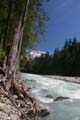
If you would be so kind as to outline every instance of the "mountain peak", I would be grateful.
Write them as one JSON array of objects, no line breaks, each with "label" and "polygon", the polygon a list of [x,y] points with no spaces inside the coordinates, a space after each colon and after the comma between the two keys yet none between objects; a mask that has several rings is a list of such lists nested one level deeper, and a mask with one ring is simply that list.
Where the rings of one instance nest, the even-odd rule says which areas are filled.
[{"label": "mountain peak", "polygon": [[39,57],[43,54],[46,54],[46,52],[42,51],[33,50],[31,51],[30,52],[30,57],[32,58]]}]

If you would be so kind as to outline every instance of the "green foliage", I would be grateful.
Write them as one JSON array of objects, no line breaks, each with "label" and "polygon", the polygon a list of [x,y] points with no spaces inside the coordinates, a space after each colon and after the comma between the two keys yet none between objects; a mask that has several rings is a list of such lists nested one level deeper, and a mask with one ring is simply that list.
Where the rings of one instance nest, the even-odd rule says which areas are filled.
[{"label": "green foliage", "polygon": [[[72,41],[72,39],[66,40],[64,45],[62,49],[61,50],[57,49],[56,48],[53,55],[51,55],[48,53],[32,60],[31,59],[29,63],[28,61],[28,67],[25,68],[25,72],[29,72],[39,74],[45,74],[56,75],[71,76],[80,76],[80,41],[79,43],[75,37]],[[26,61],[26,65],[27,67],[27,63]]]},{"label": "green foliage", "polygon": [[30,0],[29,8],[28,9],[27,18],[25,26],[24,35],[23,36],[22,49],[26,49],[26,47],[29,48],[34,48],[35,47],[35,43],[39,43],[40,41],[39,36],[44,34],[46,26],[45,28],[45,22],[49,21],[48,20],[48,17],[46,12],[45,11],[44,7],[42,6],[47,2],[43,0],[44,1],[40,0]]},{"label": "green foliage", "polygon": [[[48,0],[30,0],[29,6],[28,8],[27,17],[25,25],[24,36],[23,34],[22,49],[25,50],[27,48],[32,48],[38,40],[39,43],[39,36],[44,34],[45,29],[45,23],[48,19],[48,17],[43,6],[47,1]],[[9,24],[7,28],[8,29],[7,32],[7,41],[5,42],[6,46],[10,45],[12,41],[14,35],[14,31],[16,26],[19,21],[21,15],[24,14],[24,11],[26,0],[0,0],[0,43],[1,43],[4,37],[5,33],[6,26],[7,22],[7,20],[9,20]],[[9,7],[11,7],[11,12],[10,10],[11,14],[8,19]],[[9,6],[11,1],[12,1],[12,6]]]},{"label": "green foliage", "polygon": [[27,64],[26,66],[27,62],[25,62],[29,60],[29,53],[26,51],[21,51],[24,53],[21,53],[20,60],[20,70],[23,71],[24,71],[25,68],[26,70]]}]

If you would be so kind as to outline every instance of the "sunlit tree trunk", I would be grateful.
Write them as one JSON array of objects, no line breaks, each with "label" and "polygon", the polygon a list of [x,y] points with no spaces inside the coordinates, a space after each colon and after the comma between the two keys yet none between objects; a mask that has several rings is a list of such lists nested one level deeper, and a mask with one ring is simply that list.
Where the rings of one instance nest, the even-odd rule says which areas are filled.
[{"label": "sunlit tree trunk", "polygon": [[24,12],[21,16],[17,26],[15,29],[14,37],[13,40],[12,45],[9,56],[7,63],[8,63],[7,70],[7,78],[9,81],[9,83],[7,87],[8,87],[9,90],[11,86],[12,87],[14,83],[14,81],[16,78],[16,73],[18,72],[19,75],[19,60],[21,48],[22,41],[24,28],[25,22],[26,21],[27,9],[29,4],[29,0],[26,0],[26,2]]}]

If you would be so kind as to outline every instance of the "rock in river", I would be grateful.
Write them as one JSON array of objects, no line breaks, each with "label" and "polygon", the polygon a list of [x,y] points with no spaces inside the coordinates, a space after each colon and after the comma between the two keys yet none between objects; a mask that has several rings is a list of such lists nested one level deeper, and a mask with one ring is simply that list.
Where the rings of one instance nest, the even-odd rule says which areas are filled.
[{"label": "rock in river", "polygon": [[58,96],[60,97],[56,97],[54,100],[54,102],[57,101],[62,101],[66,99],[71,99],[68,97]]}]

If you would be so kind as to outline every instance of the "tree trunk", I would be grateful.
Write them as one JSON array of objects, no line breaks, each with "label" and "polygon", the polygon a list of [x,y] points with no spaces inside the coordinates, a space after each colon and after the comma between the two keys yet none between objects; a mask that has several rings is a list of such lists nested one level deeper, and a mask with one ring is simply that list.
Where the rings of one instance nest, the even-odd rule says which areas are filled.
[{"label": "tree trunk", "polygon": [[23,35],[24,27],[26,19],[28,4],[29,6],[29,0],[26,0],[25,9],[24,8],[24,13],[21,15],[20,20],[17,27],[16,26],[15,31],[12,45],[9,56],[7,63],[8,63],[7,68],[7,75],[8,83],[7,87],[9,90],[11,86],[12,89],[14,82],[14,81],[16,78],[16,73],[18,72],[19,74],[18,70],[19,72],[19,60],[21,47]]},{"label": "tree trunk", "polygon": [[6,21],[4,33],[3,40],[3,46],[2,47],[5,51],[6,49],[7,45],[6,47],[7,40],[7,36],[9,27],[11,15],[12,9],[12,1],[14,0],[8,0],[8,13]]}]

